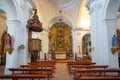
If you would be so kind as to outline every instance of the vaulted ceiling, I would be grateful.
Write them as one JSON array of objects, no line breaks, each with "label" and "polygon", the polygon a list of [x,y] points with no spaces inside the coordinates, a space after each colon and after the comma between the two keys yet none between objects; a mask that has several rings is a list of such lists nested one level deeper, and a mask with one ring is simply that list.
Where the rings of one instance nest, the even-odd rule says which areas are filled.
[{"label": "vaulted ceiling", "polygon": [[[41,22],[43,23],[44,29],[47,29],[48,30],[54,23],[59,22],[61,21],[66,23],[67,24],[72,28],[74,29],[75,27],[80,28],[81,26],[81,24],[86,25],[86,23],[84,23],[89,16],[88,12],[86,12],[85,5],[86,0],[31,0],[34,2],[35,6],[36,7],[38,11],[38,15]],[[4,14],[2,10],[0,10],[1,15],[0,16],[4,16]]]},{"label": "vaulted ceiling", "polygon": [[44,27],[47,29],[49,27],[53,24],[60,21],[60,19],[64,22],[71,26],[71,27],[75,26],[79,26],[77,25],[78,23],[78,18],[81,5],[82,1],[85,1],[83,0],[34,0],[34,1],[36,5],[37,10],[38,8],[38,14],[41,21],[42,22],[44,23]]},{"label": "vaulted ceiling", "polygon": [[[75,9],[75,5],[79,5],[79,2],[81,2],[81,0],[46,0],[49,2],[57,8],[60,9],[65,10],[69,8],[73,8],[74,7]],[[78,2],[78,3],[77,4],[77,2]]]}]

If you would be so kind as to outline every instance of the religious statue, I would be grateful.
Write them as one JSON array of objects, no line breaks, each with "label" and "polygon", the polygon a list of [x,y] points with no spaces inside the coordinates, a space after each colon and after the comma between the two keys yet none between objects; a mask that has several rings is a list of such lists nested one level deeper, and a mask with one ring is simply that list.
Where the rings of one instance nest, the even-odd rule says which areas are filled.
[{"label": "religious statue", "polygon": [[[119,37],[118,34],[117,34],[117,36],[114,34],[112,38],[112,48],[111,48],[111,51],[114,54],[117,52],[120,53],[120,43],[119,43]],[[118,30],[117,30],[118,31]],[[118,32],[117,33],[118,33]]]},{"label": "religious statue", "polygon": [[112,47],[117,47],[117,36],[115,35],[113,35],[112,40]]}]

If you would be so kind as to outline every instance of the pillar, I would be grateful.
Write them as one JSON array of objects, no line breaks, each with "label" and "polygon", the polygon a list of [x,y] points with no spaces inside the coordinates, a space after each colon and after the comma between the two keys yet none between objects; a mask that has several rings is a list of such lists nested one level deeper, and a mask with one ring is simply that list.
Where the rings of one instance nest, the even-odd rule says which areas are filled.
[{"label": "pillar", "polygon": [[98,53],[99,55],[98,51],[99,53],[99,49],[98,46],[99,48],[98,41],[98,29],[97,28],[99,27],[97,23],[99,23],[98,18],[99,14],[98,11],[99,13],[98,6],[94,6],[94,8],[90,9],[90,14],[91,28],[91,50],[92,62],[97,62],[95,63],[99,62],[99,59],[96,57],[99,57]]},{"label": "pillar", "polygon": [[78,50],[77,43],[77,32],[76,31],[72,31],[72,39],[73,45],[72,43],[73,47],[73,59],[75,59],[75,54],[79,53],[78,52],[77,48]]},{"label": "pillar", "polygon": [[19,37],[17,34],[17,29],[19,22],[18,20],[7,20],[8,32],[12,37],[13,39],[13,44],[12,42],[13,47],[13,51],[12,54],[8,54],[10,53],[6,52],[6,61],[5,70],[5,74],[9,74],[10,72],[8,69],[8,68],[17,67],[17,44],[19,40],[17,40],[17,37]]},{"label": "pillar", "polygon": [[103,4],[98,1],[99,2],[95,1],[94,1],[90,4],[92,5],[88,5],[90,10],[91,26],[91,41],[92,45],[91,43],[92,53],[91,52],[92,56],[92,60],[94,63],[95,61],[97,65],[109,65],[109,67],[119,68],[118,67],[118,55],[117,53],[113,55],[112,53],[111,55],[111,52],[110,48],[112,47],[112,37],[116,32],[116,19],[111,18],[107,19],[103,19],[103,13],[104,9]]},{"label": "pillar", "polygon": [[[109,46],[105,48],[106,52],[106,56],[108,60],[107,59],[109,66],[110,67],[118,68],[119,66],[118,56],[118,52],[117,52],[114,54],[112,54],[110,48],[112,48],[112,38],[115,33],[116,35],[116,29],[117,19],[105,19],[103,23],[104,23],[106,28],[107,28],[107,34],[108,32],[107,37],[107,41],[109,41],[105,44]],[[104,44],[104,43],[103,42],[103,44]]]}]

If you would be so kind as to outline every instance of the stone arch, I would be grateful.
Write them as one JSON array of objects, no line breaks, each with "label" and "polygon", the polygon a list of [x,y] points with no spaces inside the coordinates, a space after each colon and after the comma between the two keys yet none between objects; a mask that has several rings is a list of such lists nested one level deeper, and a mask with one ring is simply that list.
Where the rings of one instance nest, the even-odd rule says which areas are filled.
[{"label": "stone arch", "polygon": [[4,0],[0,2],[1,6],[0,4],[0,8],[6,12],[7,20],[13,20],[17,19],[18,16],[16,7],[15,2],[15,0],[10,1],[6,0]]},{"label": "stone arch", "polygon": [[49,48],[50,50],[54,50],[56,52],[66,52],[67,50],[67,52],[71,50],[72,52],[72,37],[71,33],[72,35],[71,29],[69,25],[63,22],[57,22],[55,23],[51,26],[49,30],[50,30],[49,35],[49,43],[50,41]]},{"label": "stone arch", "polygon": [[91,42],[91,38],[89,37],[91,37],[90,33],[85,34],[82,38],[82,53],[83,55],[87,55],[87,57],[90,51]]},{"label": "stone arch", "polygon": [[[16,9],[15,0],[10,1],[6,0],[2,0],[1,2],[0,0],[0,10],[3,11],[3,12],[5,16],[5,22],[6,26],[5,27],[7,26],[8,30],[7,28],[7,32],[11,35],[10,33],[11,29],[10,26],[12,25],[8,22],[10,21],[14,21],[18,19],[18,16],[16,15],[18,15],[16,10],[18,9]],[[7,54],[5,56],[5,61],[6,65],[8,65],[8,61],[6,60],[9,58]],[[13,64],[15,62],[11,60]],[[6,67],[5,65],[5,69],[6,71]],[[12,24],[14,24],[13,22]],[[13,27],[14,27],[14,26],[13,25]],[[10,63],[10,60],[9,61]]]},{"label": "stone arch", "polygon": [[72,30],[73,26],[73,25],[69,20],[62,16],[58,16],[54,18],[49,22],[48,27],[49,28],[55,23],[59,22],[63,22],[69,25]]},{"label": "stone arch", "polygon": [[120,5],[120,0],[112,1],[114,0],[107,0],[106,3],[104,11],[104,19],[116,19],[117,17],[117,13],[119,9]]},{"label": "stone arch", "polygon": [[[59,22],[63,22],[69,26],[71,30],[71,34],[72,40],[73,40],[72,32],[73,24],[66,18],[62,16],[58,16],[54,17],[49,23],[48,26],[49,30],[52,26],[53,25]],[[73,43],[72,41],[72,46],[73,44]]]},{"label": "stone arch", "polygon": [[[110,50],[112,46],[112,38],[115,33],[116,35],[116,31],[117,17],[117,13],[119,9],[120,5],[120,0],[112,1],[114,0],[107,0],[105,5],[104,6],[104,15],[103,13],[104,17],[103,18],[104,22],[104,26],[107,27],[107,32],[106,30],[107,34],[108,40],[107,38],[108,46],[109,50],[105,52],[110,53],[111,53],[110,55],[109,53],[110,56],[108,57],[109,61],[108,59],[109,64],[108,62],[109,66],[114,67],[119,67],[118,64],[119,66],[118,59],[118,54],[117,53],[113,55],[112,56],[112,53],[111,50]],[[114,59],[114,60],[111,59],[115,58]]]}]

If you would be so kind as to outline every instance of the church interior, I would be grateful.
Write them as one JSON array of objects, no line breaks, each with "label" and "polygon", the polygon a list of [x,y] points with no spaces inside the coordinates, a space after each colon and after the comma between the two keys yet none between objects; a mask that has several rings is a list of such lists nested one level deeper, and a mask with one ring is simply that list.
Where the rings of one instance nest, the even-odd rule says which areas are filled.
[{"label": "church interior", "polygon": [[120,0],[62,0],[2,0],[0,3],[0,80],[120,80]]}]

